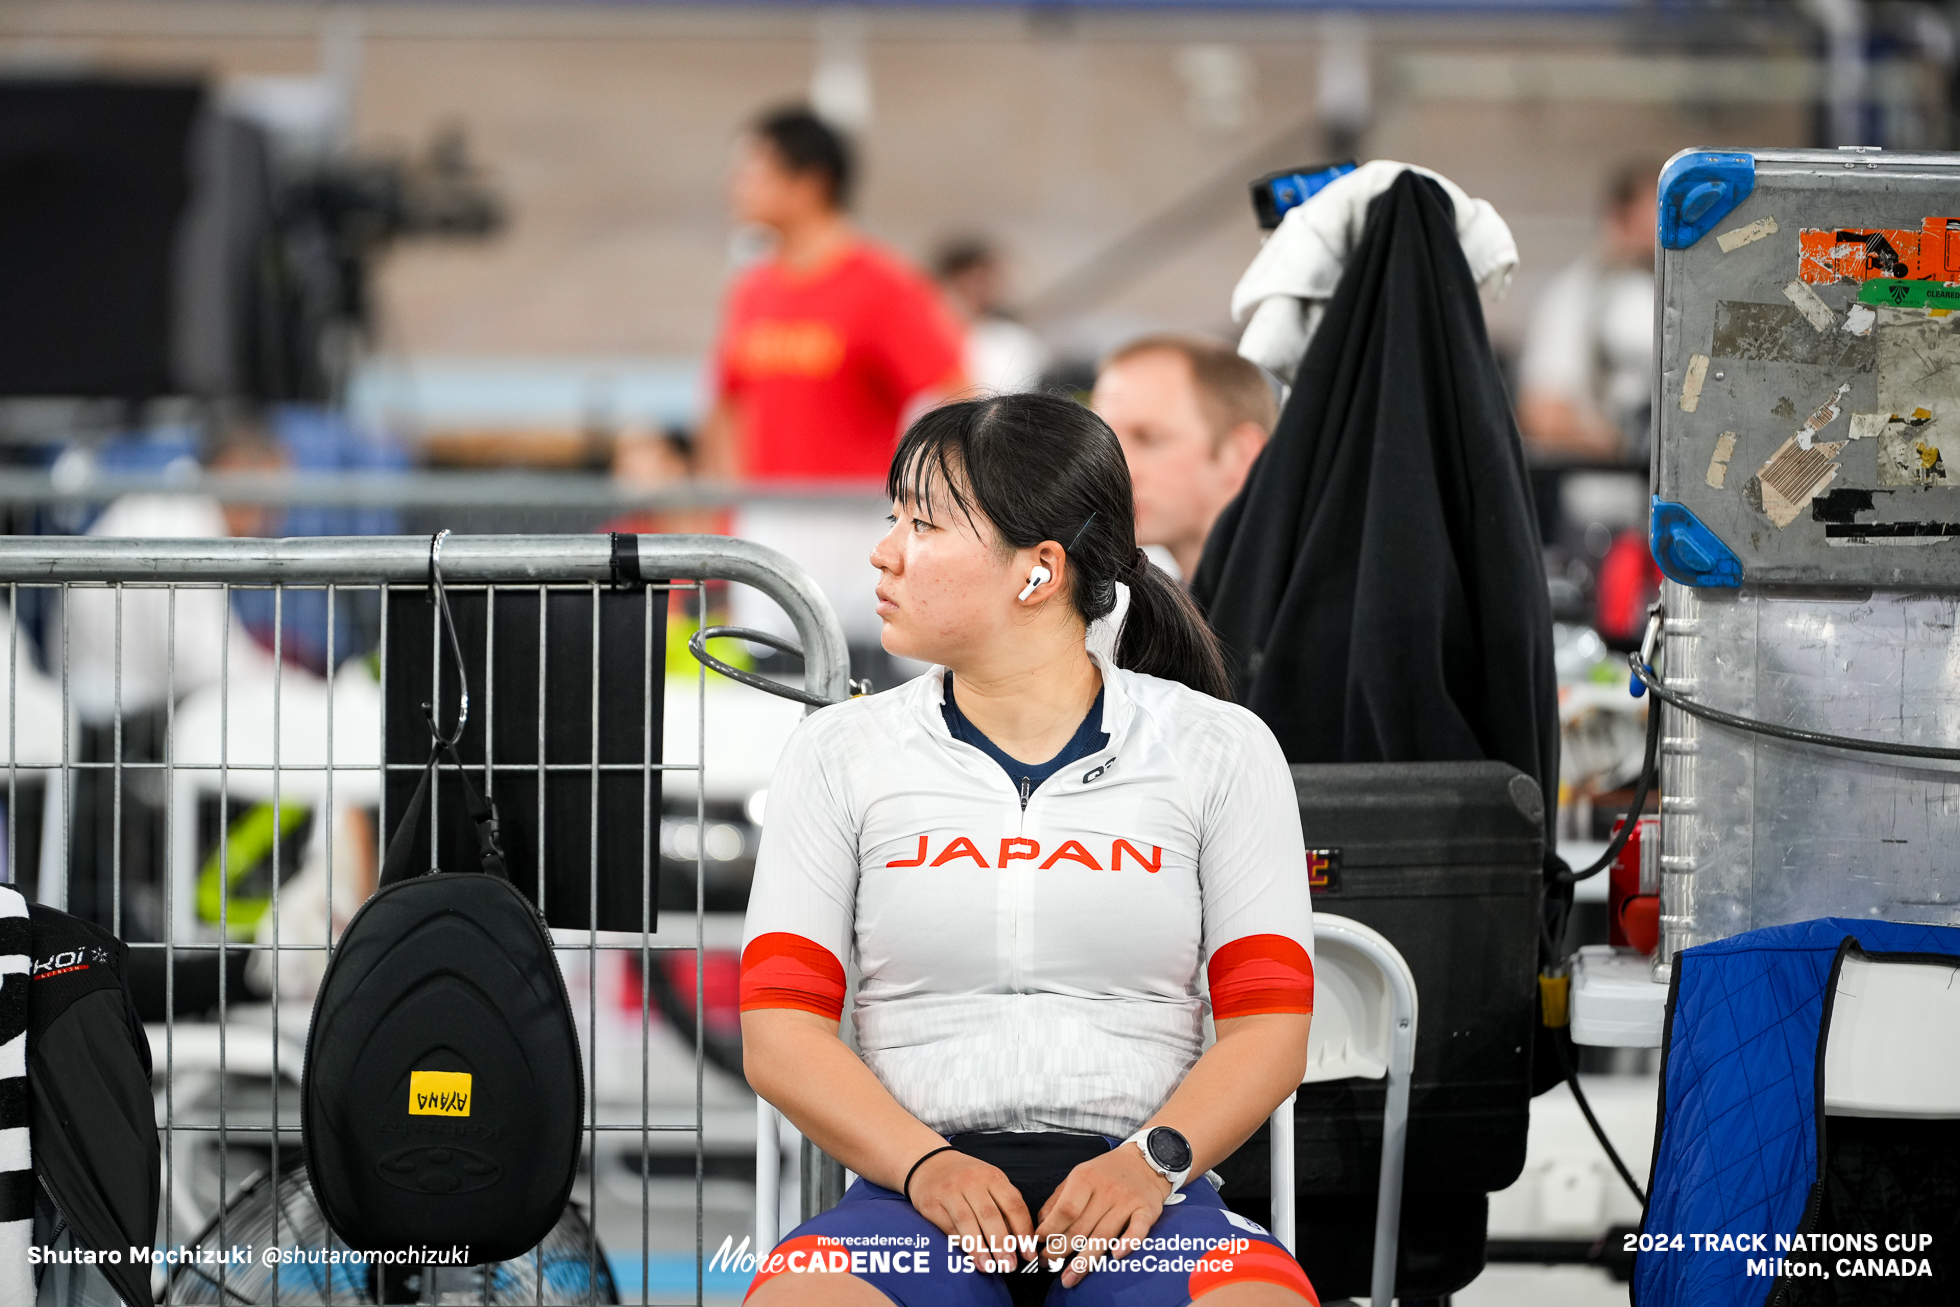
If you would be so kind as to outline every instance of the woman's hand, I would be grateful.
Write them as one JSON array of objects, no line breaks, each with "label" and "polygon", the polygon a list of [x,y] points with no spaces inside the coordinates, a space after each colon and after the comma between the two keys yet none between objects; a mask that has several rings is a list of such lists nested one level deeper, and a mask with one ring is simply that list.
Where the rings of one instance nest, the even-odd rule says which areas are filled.
[{"label": "woman's hand", "polygon": [[908,1193],[914,1208],[948,1235],[976,1236],[988,1250],[985,1258],[1006,1263],[1005,1270],[1014,1270],[1019,1260],[1015,1240],[1030,1237],[1033,1223],[1020,1193],[998,1167],[957,1151],[944,1151],[928,1157],[912,1175]]},{"label": "woman's hand", "polygon": [[1126,1143],[1099,1157],[1077,1165],[1044,1205],[1036,1235],[1038,1245],[1055,1235],[1067,1241],[1071,1250],[1060,1279],[1063,1287],[1072,1287],[1083,1279],[1087,1271],[1076,1269],[1076,1238],[1089,1240],[1085,1256],[1121,1257],[1139,1244],[1156,1222],[1171,1191],[1169,1182],[1151,1168],[1138,1148]]}]

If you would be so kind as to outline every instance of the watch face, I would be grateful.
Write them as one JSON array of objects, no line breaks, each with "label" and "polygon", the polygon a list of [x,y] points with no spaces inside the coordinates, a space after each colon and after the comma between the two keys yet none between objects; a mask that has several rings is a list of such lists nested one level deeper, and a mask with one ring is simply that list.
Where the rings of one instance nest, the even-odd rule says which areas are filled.
[{"label": "watch face", "polygon": [[1151,1156],[1156,1163],[1167,1171],[1180,1172],[1189,1168],[1192,1161],[1192,1152],[1187,1140],[1181,1133],[1171,1127],[1156,1127],[1149,1134],[1146,1141]]}]

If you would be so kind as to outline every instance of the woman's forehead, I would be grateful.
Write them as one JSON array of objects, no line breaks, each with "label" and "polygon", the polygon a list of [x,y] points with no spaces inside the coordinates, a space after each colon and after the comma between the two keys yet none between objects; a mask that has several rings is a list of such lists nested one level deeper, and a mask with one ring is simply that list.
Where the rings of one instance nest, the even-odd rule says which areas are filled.
[{"label": "woman's forehead", "polygon": [[953,469],[940,465],[936,459],[912,469],[912,474],[896,487],[895,505],[908,512],[929,518],[965,513],[971,515],[973,507],[964,486],[953,485],[952,478],[958,474]]}]

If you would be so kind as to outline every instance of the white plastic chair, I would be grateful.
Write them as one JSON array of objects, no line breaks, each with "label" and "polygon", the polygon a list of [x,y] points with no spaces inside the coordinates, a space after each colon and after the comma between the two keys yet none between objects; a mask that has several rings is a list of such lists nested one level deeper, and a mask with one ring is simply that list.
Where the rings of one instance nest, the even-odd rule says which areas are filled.
[{"label": "white plastic chair", "polygon": [[[1387,1090],[1371,1287],[1372,1307],[1390,1307],[1393,1296],[1410,1088],[1417,1026],[1417,989],[1407,961],[1389,941],[1373,929],[1345,917],[1315,913],[1315,1006],[1304,1083],[1348,1078],[1387,1079]],[[774,1247],[779,1238],[780,1118],[774,1107],[759,1097],[756,1101],[756,1247],[759,1255]],[[1296,1250],[1293,1094],[1288,1096],[1270,1116],[1273,1233],[1291,1252]]]},{"label": "white plastic chair", "polygon": [[781,1141],[779,1129],[779,1114],[767,1100],[758,1095],[755,1100],[757,1129],[756,1152],[756,1218],[755,1251],[758,1258],[764,1258],[780,1239],[780,1181]]},{"label": "white plastic chair", "polygon": [[1928,1037],[1932,1032],[1960,1027],[1960,985],[1954,984],[1958,962],[1874,959],[1855,952],[1844,957],[1833,1001],[1824,1057],[1824,1109],[1829,1115],[1932,1119],[1960,1118],[1960,1040]]},{"label": "white plastic chair", "polygon": [[[1350,1078],[1387,1079],[1371,1282],[1372,1307],[1389,1307],[1393,1299],[1409,1102],[1417,1024],[1417,991],[1411,970],[1399,951],[1380,933],[1350,918],[1315,912],[1315,999],[1304,1084]],[[1294,1095],[1288,1095],[1269,1120],[1272,1232],[1290,1251],[1297,1251],[1294,1137]]]}]

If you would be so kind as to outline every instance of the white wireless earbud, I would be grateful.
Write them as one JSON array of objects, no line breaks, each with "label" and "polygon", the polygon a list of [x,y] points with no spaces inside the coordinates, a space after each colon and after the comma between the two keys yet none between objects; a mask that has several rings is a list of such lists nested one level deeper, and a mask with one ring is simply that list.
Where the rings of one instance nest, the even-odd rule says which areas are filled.
[{"label": "white wireless earbud", "polygon": [[1035,589],[1052,579],[1052,573],[1045,566],[1038,564],[1031,570],[1026,587],[1021,591],[1018,597],[1019,601],[1026,601]]}]

